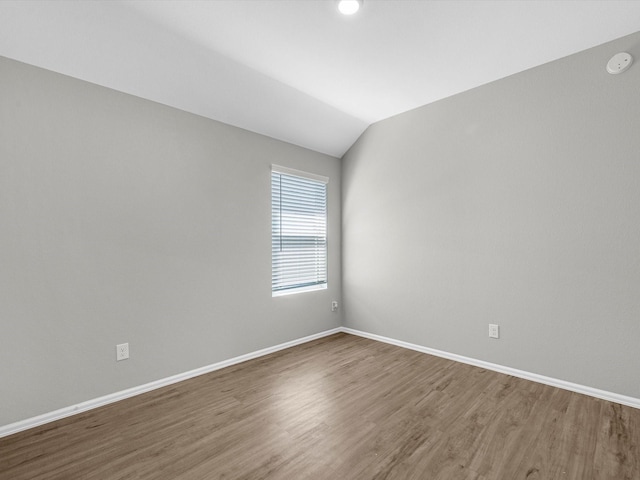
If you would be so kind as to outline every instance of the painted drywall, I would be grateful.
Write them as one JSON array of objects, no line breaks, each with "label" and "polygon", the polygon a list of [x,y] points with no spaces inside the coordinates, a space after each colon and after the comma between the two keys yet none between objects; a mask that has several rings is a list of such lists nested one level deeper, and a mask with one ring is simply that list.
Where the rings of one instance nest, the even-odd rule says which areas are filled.
[{"label": "painted drywall", "polygon": [[[340,160],[85,82],[0,57],[0,426],[336,327],[341,326],[341,313],[331,313],[331,300],[341,301],[340,256]],[[328,290],[271,298],[270,167],[272,163],[328,176],[329,232],[329,282]],[[131,359],[115,363],[115,344],[129,342]]]},{"label": "painted drywall", "polygon": [[[345,326],[391,338],[640,399],[640,345],[640,32],[391,118],[370,126],[343,159],[343,284]],[[619,51],[629,51],[637,61],[625,74],[614,76],[604,71],[608,59]],[[501,339],[488,339],[488,323],[500,324]]]}]

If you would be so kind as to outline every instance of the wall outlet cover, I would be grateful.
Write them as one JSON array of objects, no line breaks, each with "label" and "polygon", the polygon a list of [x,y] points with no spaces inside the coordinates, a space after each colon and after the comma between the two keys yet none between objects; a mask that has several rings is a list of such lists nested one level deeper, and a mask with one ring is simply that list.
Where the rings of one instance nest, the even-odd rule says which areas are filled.
[{"label": "wall outlet cover", "polygon": [[495,324],[489,324],[489,337],[492,338],[499,338],[499,325]]},{"label": "wall outlet cover", "polygon": [[116,345],[116,360],[118,361],[125,360],[129,358],[129,344],[127,343],[123,343],[125,344],[120,344]]}]

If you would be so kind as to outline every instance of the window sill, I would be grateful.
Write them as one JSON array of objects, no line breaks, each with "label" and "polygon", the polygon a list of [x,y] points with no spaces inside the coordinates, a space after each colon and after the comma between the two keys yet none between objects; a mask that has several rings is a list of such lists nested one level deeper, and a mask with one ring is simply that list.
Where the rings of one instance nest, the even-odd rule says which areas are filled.
[{"label": "window sill", "polygon": [[286,296],[295,294],[308,292],[322,290],[327,290],[327,284],[322,284],[320,285],[315,285],[306,287],[296,288],[289,289],[275,292],[272,292],[272,297]]}]

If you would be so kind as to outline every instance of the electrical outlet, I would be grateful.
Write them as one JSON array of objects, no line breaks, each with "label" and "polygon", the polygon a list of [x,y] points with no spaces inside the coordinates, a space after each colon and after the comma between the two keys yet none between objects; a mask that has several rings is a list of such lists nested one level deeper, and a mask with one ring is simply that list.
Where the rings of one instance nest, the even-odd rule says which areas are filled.
[{"label": "electrical outlet", "polygon": [[120,344],[116,345],[116,360],[118,361],[125,360],[129,358],[129,344],[127,343],[123,343],[125,344]]},{"label": "electrical outlet", "polygon": [[338,310],[338,301],[332,301],[331,306],[331,311],[334,312]]},{"label": "electrical outlet", "polygon": [[499,337],[499,325],[495,324],[489,324],[489,337],[498,339]]}]

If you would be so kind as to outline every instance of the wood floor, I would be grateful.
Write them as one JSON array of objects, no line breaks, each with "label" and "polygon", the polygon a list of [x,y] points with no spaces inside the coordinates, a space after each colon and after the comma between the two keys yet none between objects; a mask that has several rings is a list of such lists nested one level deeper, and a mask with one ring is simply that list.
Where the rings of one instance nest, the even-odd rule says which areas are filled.
[{"label": "wood floor", "polygon": [[169,480],[224,479],[349,480],[353,479],[584,480],[640,480],[640,410],[623,406],[347,334],[337,334],[21,433],[0,440],[0,478],[4,480],[73,479],[92,480],[138,479]]}]

